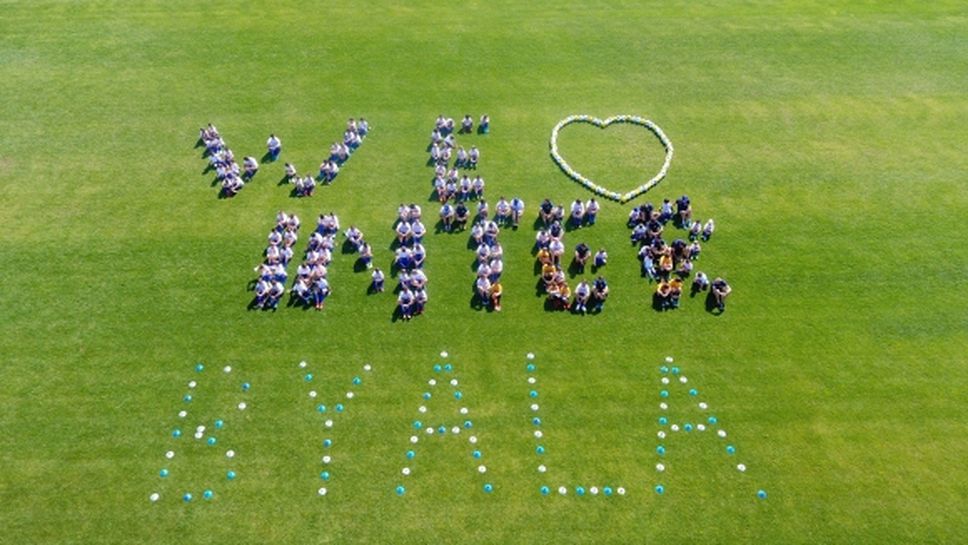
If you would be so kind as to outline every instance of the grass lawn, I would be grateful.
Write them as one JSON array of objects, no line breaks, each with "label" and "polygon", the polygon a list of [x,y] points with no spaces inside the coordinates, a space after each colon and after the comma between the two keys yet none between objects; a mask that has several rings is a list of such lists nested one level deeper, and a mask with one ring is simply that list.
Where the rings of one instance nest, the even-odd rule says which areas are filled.
[{"label": "grass lawn", "polygon": [[[37,2],[4,2],[0,22],[0,407],[0,543],[947,543],[958,543],[968,531],[968,403],[968,240],[959,222],[968,215],[965,144],[968,140],[968,11],[960,2],[366,2],[322,6],[303,2]],[[273,313],[247,310],[253,273],[278,210],[301,216],[300,255],[318,214],[331,211],[365,231],[380,267],[389,268],[396,206],[416,201],[434,218],[426,145],[439,113],[492,117],[491,134],[458,137],[461,145],[478,145],[491,206],[500,194],[527,201],[526,223],[499,236],[505,250],[504,309],[499,313],[471,308],[474,254],[464,234],[428,235],[429,311],[411,322],[393,321],[394,294],[367,295],[368,273],[354,271],[352,255],[337,254],[329,273],[333,292],[323,313],[284,307]],[[546,311],[535,289],[532,222],[543,197],[564,203],[591,195],[559,170],[547,153],[551,128],[568,114],[637,114],[657,122],[676,146],[669,175],[658,187],[627,205],[604,201],[597,226],[566,234],[569,253],[578,241],[608,249],[611,297],[603,313],[586,317]],[[707,312],[700,297],[664,314],[650,309],[651,287],[640,275],[625,220],[632,204],[690,195],[698,217],[718,223],[696,268],[729,279],[734,293],[721,317]],[[654,135],[638,127],[572,125],[561,131],[560,148],[574,169],[622,193],[652,176],[663,160]],[[237,156],[262,155],[269,132],[281,135],[285,150],[233,199],[220,199],[195,143],[198,127],[213,121]],[[332,184],[298,200],[279,184],[283,160],[313,172],[352,115],[368,118],[373,131]],[[424,437],[411,446],[412,422],[462,424],[461,405],[474,425],[456,437]],[[672,431],[657,420],[697,424],[712,414],[728,433]],[[196,424],[214,425],[226,421],[214,447],[191,438]],[[624,487],[627,495],[575,497],[578,486]],[[660,384],[667,354],[690,383]],[[531,389],[539,392],[541,426],[532,425]],[[525,371],[527,352],[535,353],[535,372]],[[453,374],[433,372],[437,363],[454,365]],[[460,403],[446,382],[459,378]]]}]

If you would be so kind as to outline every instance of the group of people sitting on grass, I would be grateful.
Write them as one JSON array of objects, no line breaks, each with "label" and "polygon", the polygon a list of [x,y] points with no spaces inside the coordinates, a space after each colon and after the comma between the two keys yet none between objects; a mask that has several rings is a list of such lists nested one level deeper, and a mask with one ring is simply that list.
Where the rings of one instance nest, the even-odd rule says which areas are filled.
[{"label": "group of people sitting on grass", "polygon": [[[340,228],[338,217],[334,213],[322,214],[318,217],[316,229],[310,236],[303,262],[297,269],[296,279],[291,290],[294,299],[300,304],[313,307],[317,310],[322,310],[326,299],[332,292],[328,277],[328,268],[331,262],[336,246],[336,237]],[[362,241],[362,232],[358,236]]]},{"label": "group of people sitting on grass", "polygon": [[[422,314],[425,310],[428,299],[427,287],[428,279],[423,269],[427,251],[422,244],[426,231],[421,219],[422,212],[418,204],[407,205],[401,204],[398,208],[398,216],[394,226],[396,237],[396,245],[393,267],[397,274],[398,284],[397,311],[403,320],[410,320],[414,316]],[[372,291],[383,292],[384,275],[378,268],[372,275]]]},{"label": "group of people sitting on grass", "polygon": [[501,278],[504,268],[503,255],[503,248],[498,240],[500,232],[500,226],[496,219],[489,219],[486,207],[478,215],[475,222],[470,231],[471,244],[475,249],[475,258],[476,276],[474,287],[480,308],[489,308],[495,311],[501,311],[501,301],[503,294],[503,287],[501,283]]},{"label": "group of people sitting on grass", "polygon": [[268,235],[268,244],[264,252],[264,260],[255,270],[257,277],[254,290],[255,296],[252,304],[254,308],[275,310],[285,291],[285,287],[288,277],[286,269],[293,256],[293,248],[298,239],[298,231],[300,227],[300,220],[295,214],[291,215],[281,211],[276,216],[276,224]]},{"label": "group of people sitting on grass", "polygon": [[310,173],[300,176],[294,164],[286,162],[285,167],[285,180],[293,185],[293,194],[298,197],[305,197],[312,196],[319,182],[320,183],[328,184],[333,182],[339,173],[341,167],[361,144],[371,128],[366,120],[362,117],[358,120],[351,118],[347,121],[347,125],[342,142],[334,142],[330,148],[330,156],[322,162],[316,176]]},{"label": "group of people sitting on grass", "polygon": [[435,175],[433,181],[434,192],[442,205],[452,200],[457,203],[483,199],[486,185],[484,178],[478,173],[473,179],[465,172],[462,176],[456,168],[447,169],[446,165],[438,165],[435,169]]},{"label": "group of people sitting on grass", "polygon": [[[684,284],[693,274],[694,264],[699,258],[702,250],[700,240],[706,242],[711,238],[715,229],[715,223],[711,218],[703,225],[701,221],[693,218],[693,208],[688,196],[684,195],[674,202],[665,198],[658,209],[650,202],[635,207],[629,214],[628,226],[632,229],[631,243],[638,246],[638,256],[643,276],[657,283],[653,302],[657,310],[678,309]],[[731,290],[726,281],[718,277],[712,284],[705,273],[698,271],[692,282],[692,293],[704,292],[713,285],[712,296],[721,312],[725,307],[725,299]],[[686,230],[688,241],[678,237],[668,244],[664,236],[666,227],[671,224],[674,228]]]},{"label": "group of people sitting on grass", "polygon": [[[554,310],[569,310],[583,314],[589,311],[600,313],[608,296],[608,283],[602,276],[598,276],[591,285],[582,278],[572,294],[562,262],[565,252],[564,235],[566,222],[576,229],[586,225],[594,225],[599,208],[593,198],[588,204],[576,199],[566,221],[564,206],[556,205],[549,199],[545,199],[539,208],[539,219],[542,226],[536,235],[535,246],[536,258],[540,268],[541,288],[547,295],[547,306]],[[589,246],[582,241],[576,247],[569,268],[576,274],[584,274],[587,265],[591,260],[594,273],[607,264],[608,255],[605,249],[601,248],[593,254]]]},{"label": "group of people sitting on grass", "polygon": [[[472,134],[474,126],[474,121],[470,114],[466,114],[460,122],[460,126],[458,129],[454,119],[440,114],[435,121],[434,127],[431,138],[431,144],[438,143],[456,132],[459,134]],[[488,134],[490,121],[488,114],[484,114],[480,117],[478,129],[478,134]]]},{"label": "group of people sitting on grass", "polygon": [[199,143],[205,146],[204,156],[208,157],[209,163],[208,169],[216,171],[217,180],[221,183],[221,195],[228,197],[234,196],[244,187],[245,183],[253,177],[259,168],[258,161],[253,157],[244,157],[243,162],[243,167],[239,166],[232,151],[227,145],[215,126],[211,123],[199,130]]}]

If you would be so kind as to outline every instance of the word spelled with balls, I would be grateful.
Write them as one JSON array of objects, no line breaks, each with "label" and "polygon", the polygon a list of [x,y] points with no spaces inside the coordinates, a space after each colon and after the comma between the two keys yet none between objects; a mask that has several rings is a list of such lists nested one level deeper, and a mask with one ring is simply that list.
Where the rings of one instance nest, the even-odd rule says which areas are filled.
[{"label": "word spelled with balls", "polygon": [[[659,368],[657,399],[660,415],[657,419],[654,474],[653,482],[578,482],[546,462],[555,448],[554,437],[565,433],[544,420],[539,383],[539,364],[533,353],[527,353],[524,362],[525,404],[519,413],[529,422],[524,430],[533,442],[534,462],[523,466],[533,468],[532,479],[511,476],[502,466],[500,474],[508,481],[507,488],[533,487],[535,498],[558,496],[614,498],[648,491],[651,495],[664,496],[669,489],[665,481],[676,464],[678,449],[672,447],[705,436],[710,437],[709,444],[724,455],[724,467],[748,476],[748,468],[720,420],[702,394],[669,356]],[[500,493],[502,483],[492,478],[491,461],[486,453],[487,421],[474,418],[469,398],[464,393],[457,369],[447,352],[442,351],[417,399],[413,417],[400,423],[403,448],[398,472],[373,479],[373,485],[401,498],[434,493],[421,483],[418,460],[440,454],[441,442],[459,442],[465,445],[466,453],[458,463],[470,474],[475,483],[469,492],[490,495]],[[248,406],[245,399],[251,387],[247,381],[231,385],[233,407],[201,419],[184,408],[177,413],[178,423],[170,433],[170,440],[176,444],[164,453],[165,461],[158,474],[162,484],[148,496],[152,504],[169,496],[189,504],[198,497],[205,501],[216,500],[216,485],[233,483],[242,477],[235,467],[236,451],[226,447],[238,420]],[[321,420],[322,437],[318,473],[308,478],[317,483],[307,487],[306,494],[323,498],[337,492],[334,479],[341,457],[351,458],[350,454],[340,450],[332,434],[365,382],[362,378],[374,370],[369,362],[349,382],[350,386],[332,404],[323,403],[314,385],[315,377],[308,363],[298,362],[298,379],[307,390],[309,409]],[[178,474],[185,473],[197,478],[199,472],[188,470],[187,462],[179,466],[175,448],[188,454],[184,457],[214,458],[207,463],[218,468],[205,474],[199,481],[176,484]],[[202,377],[188,382],[188,392],[181,402],[190,408],[196,401],[194,394]],[[194,441],[183,436],[183,424],[197,422],[193,432]],[[761,501],[768,497],[765,489],[750,487]],[[200,363],[195,366],[197,375],[203,373],[206,367]],[[223,379],[232,372],[231,366],[225,366]],[[693,416],[672,417],[687,413]]]}]

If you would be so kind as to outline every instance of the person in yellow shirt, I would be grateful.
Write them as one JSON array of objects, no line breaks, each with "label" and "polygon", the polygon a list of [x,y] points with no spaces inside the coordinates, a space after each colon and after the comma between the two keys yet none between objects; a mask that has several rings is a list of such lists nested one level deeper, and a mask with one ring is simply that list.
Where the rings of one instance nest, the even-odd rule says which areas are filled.
[{"label": "person in yellow shirt", "polygon": [[682,291],[683,282],[681,278],[675,277],[669,282],[669,291],[668,302],[669,308],[679,308],[679,302]]},{"label": "person in yellow shirt", "polygon": [[503,288],[500,282],[494,282],[491,287],[490,294],[490,301],[492,308],[496,311],[501,311],[501,298],[503,294]]}]

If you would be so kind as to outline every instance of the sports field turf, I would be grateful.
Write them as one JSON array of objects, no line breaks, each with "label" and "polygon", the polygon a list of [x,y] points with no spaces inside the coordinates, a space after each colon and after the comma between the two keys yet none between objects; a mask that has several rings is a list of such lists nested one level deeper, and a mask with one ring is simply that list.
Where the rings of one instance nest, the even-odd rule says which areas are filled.
[{"label": "sports field turf", "polygon": [[[30,2],[2,2],[0,24],[0,543],[844,543],[959,543],[968,535],[968,294],[965,173],[968,169],[968,11],[962,2],[339,2]],[[659,124],[676,147],[668,178],[636,203],[689,194],[700,218],[715,217],[718,228],[696,268],[729,279],[734,291],[724,315],[709,314],[698,297],[665,314],[650,309],[651,286],[640,276],[624,220],[632,204],[604,203],[598,226],[566,234],[569,252],[578,241],[608,248],[611,297],[603,314],[585,317],[545,311],[535,292],[532,221],[542,197],[565,203],[590,194],[556,168],[548,154],[550,129],[569,114],[638,114]],[[388,269],[393,220],[400,202],[418,202],[434,217],[426,144],[439,113],[492,117],[492,133],[459,138],[480,148],[489,197],[520,195],[528,204],[526,225],[500,234],[506,256],[504,311],[471,309],[473,253],[464,235],[428,235],[429,311],[410,322],[392,321],[393,294],[366,295],[368,273],[354,272],[352,256],[337,254],[329,275],[334,291],[324,310],[247,311],[248,287],[278,209],[302,216],[300,254],[317,214],[332,211],[361,228]],[[576,169],[620,193],[648,179],[661,163],[661,146],[642,128],[571,126],[561,133],[561,149]],[[215,123],[236,155],[262,155],[270,131],[284,141],[282,162],[266,165],[235,199],[220,199],[194,139],[205,123]],[[351,115],[367,117],[373,131],[333,184],[302,200],[278,184],[284,160],[314,170]],[[413,462],[405,457],[419,405],[426,403],[428,424],[459,422],[455,408],[468,406],[474,427],[453,438],[421,436]],[[681,425],[715,415],[728,438],[683,430],[658,439],[662,414]],[[667,355],[690,381],[669,384],[669,411],[660,411],[660,369]],[[226,420],[215,447],[191,438],[196,423],[213,428],[216,417]],[[577,485],[624,487],[627,495],[575,497]],[[450,374],[432,371],[437,363],[452,363],[464,399],[450,399]],[[532,425],[530,389],[539,391],[541,426]],[[526,353],[534,352],[536,386],[527,384]],[[420,399],[432,375],[440,380],[431,403]],[[320,480],[321,456],[332,455],[330,481]],[[470,433],[479,437],[480,461],[471,457]]]}]

